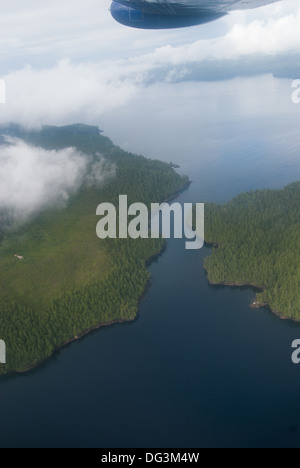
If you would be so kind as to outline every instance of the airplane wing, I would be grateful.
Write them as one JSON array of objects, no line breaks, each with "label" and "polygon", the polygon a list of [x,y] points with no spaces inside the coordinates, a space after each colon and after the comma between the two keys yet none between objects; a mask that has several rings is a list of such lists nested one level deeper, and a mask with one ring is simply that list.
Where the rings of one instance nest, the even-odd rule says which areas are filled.
[{"label": "airplane wing", "polygon": [[163,29],[184,27],[202,24],[215,20],[227,14],[233,10],[249,9],[256,8],[280,1],[281,0],[114,0],[111,6],[111,14],[115,20],[124,25],[142,29]]}]

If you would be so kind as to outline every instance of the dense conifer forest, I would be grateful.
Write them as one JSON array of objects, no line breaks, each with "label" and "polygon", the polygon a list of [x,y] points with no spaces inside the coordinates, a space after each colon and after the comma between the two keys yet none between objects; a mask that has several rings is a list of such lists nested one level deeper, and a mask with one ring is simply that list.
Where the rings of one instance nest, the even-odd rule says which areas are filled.
[{"label": "dense conifer forest", "polygon": [[[105,201],[117,205],[119,194],[127,194],[129,203],[138,202],[147,204],[160,202],[184,188],[189,180],[177,174],[171,165],[128,153],[117,147],[107,138],[101,135],[98,128],[81,125],[62,127],[45,127],[39,131],[27,131],[18,126],[11,126],[1,129],[1,133],[22,139],[32,145],[51,150],[73,147],[90,157],[93,171],[99,161],[109,169],[113,168],[111,176],[102,184],[83,184],[79,191],[70,199],[65,207],[46,210],[25,224],[18,226],[11,220],[10,213],[0,209],[0,338],[6,342],[7,354],[7,365],[0,367],[0,373],[22,372],[36,366],[64,344],[101,325],[133,320],[137,317],[139,300],[143,295],[149,279],[149,274],[146,268],[146,261],[160,252],[164,246],[163,239],[110,239],[100,240],[96,235],[96,207]],[[21,262],[14,257],[16,252],[25,258]]]},{"label": "dense conifer forest", "polygon": [[288,186],[282,190],[266,190],[256,191],[240,195],[229,203],[224,205],[206,204],[206,220],[205,236],[206,242],[214,245],[212,255],[206,259],[205,266],[209,281],[213,284],[244,285],[252,285],[261,290],[257,294],[257,301],[253,303],[253,307],[267,305],[280,316],[300,321],[300,181]]}]

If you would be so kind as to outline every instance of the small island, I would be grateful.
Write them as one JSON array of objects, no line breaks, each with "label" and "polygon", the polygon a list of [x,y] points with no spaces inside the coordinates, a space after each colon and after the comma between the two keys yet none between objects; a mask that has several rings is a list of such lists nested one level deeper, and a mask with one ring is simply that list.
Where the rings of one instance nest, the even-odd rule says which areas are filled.
[{"label": "small island", "polygon": [[[7,364],[0,366],[0,375],[16,372],[25,372],[37,366],[63,346],[102,326],[134,320],[137,316],[139,302],[145,293],[150,279],[146,266],[147,262],[161,253],[165,246],[164,239],[106,239],[101,241],[96,235],[96,209],[99,204],[107,202],[117,205],[119,194],[127,194],[129,203],[140,202],[148,206],[154,202],[161,202],[188,186],[188,178],[178,175],[169,164],[128,153],[117,147],[97,128],[80,124],[63,127],[45,127],[37,131],[29,131],[15,124],[0,130],[0,134],[20,139],[32,146],[52,151],[72,147],[88,158],[90,171],[86,174],[84,182],[63,207],[50,207],[19,226],[12,219],[9,212],[0,212],[0,338],[6,342]],[[109,175],[104,181],[97,183],[97,167]]]},{"label": "small island", "polygon": [[206,204],[205,233],[206,243],[212,247],[212,255],[205,260],[204,266],[210,283],[214,285],[223,285],[240,287],[245,286],[253,287],[257,291],[256,298],[251,305],[253,309],[268,307],[281,318],[300,321],[300,214],[299,206],[300,200],[300,182],[296,182],[281,190],[260,190],[240,195],[225,205]]}]

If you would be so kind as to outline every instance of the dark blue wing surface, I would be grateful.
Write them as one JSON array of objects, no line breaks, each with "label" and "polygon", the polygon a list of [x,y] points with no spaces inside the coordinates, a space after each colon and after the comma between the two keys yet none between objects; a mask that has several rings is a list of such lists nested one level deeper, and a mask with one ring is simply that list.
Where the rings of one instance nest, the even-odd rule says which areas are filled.
[{"label": "dark blue wing surface", "polygon": [[175,13],[171,12],[167,14],[158,12],[150,12],[140,9],[127,6],[116,1],[113,1],[111,8],[111,14],[115,20],[124,25],[142,29],[165,29],[178,28],[198,25],[213,21],[225,15],[226,13],[211,11],[206,11],[200,14]]},{"label": "dark blue wing surface", "polygon": [[255,8],[276,2],[281,0],[114,0],[111,7],[111,14],[115,20],[124,25],[142,29],[160,29],[177,28],[197,25],[216,20],[233,10]]}]

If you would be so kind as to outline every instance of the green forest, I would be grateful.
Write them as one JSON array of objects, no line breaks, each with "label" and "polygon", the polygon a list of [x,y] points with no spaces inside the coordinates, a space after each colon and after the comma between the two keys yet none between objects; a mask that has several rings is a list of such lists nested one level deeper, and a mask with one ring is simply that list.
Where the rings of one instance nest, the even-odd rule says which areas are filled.
[{"label": "green forest", "polygon": [[205,260],[205,269],[211,284],[240,285],[248,285],[255,286],[259,291],[257,295],[257,305],[267,305],[279,316],[299,321],[300,317],[300,212],[299,208],[300,198],[300,181],[288,186],[282,190],[266,190],[256,191],[240,195],[226,205],[206,204],[206,214],[205,239],[207,243],[212,245],[212,255]]},{"label": "green forest", "polygon": [[[72,196],[64,208],[49,209],[41,213],[29,222],[17,227],[11,222],[9,213],[0,212],[0,338],[6,342],[8,364],[0,366],[0,374],[26,371],[41,363],[62,345],[102,325],[134,320],[138,312],[138,306],[149,281],[149,274],[146,268],[147,261],[161,252],[165,244],[163,239],[113,239],[99,240],[96,234],[96,225],[99,220],[96,216],[96,209],[99,203],[108,202],[117,205],[120,194],[127,194],[129,203],[138,202],[148,204],[162,201],[186,187],[189,179],[176,174],[172,165],[128,153],[117,147],[107,138],[101,135],[98,128],[82,125],[62,127],[45,127],[39,131],[28,131],[13,125],[2,129],[0,133],[20,138],[32,145],[51,150],[72,147],[92,157],[93,163],[104,159],[106,166],[114,168],[114,174],[101,184],[83,184],[77,194]],[[21,262],[14,257],[16,253],[25,257]]]}]

